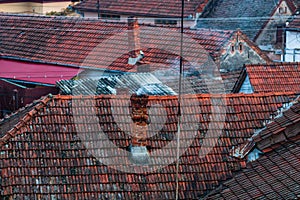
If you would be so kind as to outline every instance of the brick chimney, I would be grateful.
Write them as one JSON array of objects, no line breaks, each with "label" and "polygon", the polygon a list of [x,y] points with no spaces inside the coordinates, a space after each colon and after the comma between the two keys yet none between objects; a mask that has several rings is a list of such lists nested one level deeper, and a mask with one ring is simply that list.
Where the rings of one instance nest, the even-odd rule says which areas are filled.
[{"label": "brick chimney", "polygon": [[138,20],[136,17],[130,16],[132,17],[128,17],[128,48],[129,46],[130,57],[135,58],[140,54],[140,48],[141,50],[140,43],[140,30],[138,22]]},{"label": "brick chimney", "polygon": [[135,17],[128,17],[128,51],[130,52],[129,55],[128,64],[132,65],[136,65],[140,60],[144,58],[144,54],[141,50],[140,41],[140,28],[138,24],[138,19]]},{"label": "brick chimney", "polygon": [[138,96],[137,94],[133,94],[130,99],[131,103],[131,117],[134,123],[133,125],[133,129],[131,147],[130,152],[131,150],[131,157],[132,161],[136,164],[143,165],[147,164],[149,161],[149,154],[147,148],[146,149],[147,143],[147,135],[149,118],[147,110],[148,96],[146,95],[142,95]]}]

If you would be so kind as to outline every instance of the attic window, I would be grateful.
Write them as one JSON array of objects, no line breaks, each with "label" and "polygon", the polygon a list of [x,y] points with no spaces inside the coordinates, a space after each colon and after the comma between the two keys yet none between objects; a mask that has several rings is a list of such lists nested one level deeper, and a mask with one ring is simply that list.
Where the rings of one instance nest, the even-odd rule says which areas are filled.
[{"label": "attic window", "polygon": [[170,25],[177,25],[177,21],[176,20],[172,20],[160,19],[155,19],[155,24],[159,24]]},{"label": "attic window", "polygon": [[261,157],[262,154],[263,156],[263,151],[262,153],[259,149],[255,148],[248,154],[247,159],[247,161],[250,162],[254,161]]},{"label": "attic window", "polygon": [[231,45],[231,53],[234,53],[235,51],[235,46],[233,45]]},{"label": "attic window", "polygon": [[287,7],[282,8],[284,7],[280,7],[279,9],[279,13],[284,14],[282,13],[287,13]]},{"label": "attic window", "polygon": [[241,43],[239,43],[239,51],[242,52],[243,50],[243,44]]},{"label": "attic window", "polygon": [[115,15],[101,14],[101,18],[107,20],[120,20],[120,15]]}]

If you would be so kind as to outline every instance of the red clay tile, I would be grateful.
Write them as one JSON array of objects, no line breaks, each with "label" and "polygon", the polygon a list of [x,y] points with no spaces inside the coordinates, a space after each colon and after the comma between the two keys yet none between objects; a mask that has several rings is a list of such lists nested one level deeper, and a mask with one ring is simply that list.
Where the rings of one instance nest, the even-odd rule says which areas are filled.
[{"label": "red clay tile", "polygon": [[[74,199],[92,198],[94,194],[98,198],[112,198],[116,197],[132,199],[136,198],[153,199],[170,198],[174,196],[176,169],[175,162],[155,172],[141,174],[125,173],[109,168],[94,158],[81,142],[76,130],[80,129],[103,130],[109,139],[121,148],[126,148],[130,143],[131,138],[118,127],[114,121],[111,104],[113,96],[65,96],[60,95],[42,100],[33,108],[29,119],[18,124],[19,129],[14,129],[13,133],[4,135],[1,139],[1,158],[2,181],[3,195],[11,196],[16,194],[21,198],[43,198],[50,195],[55,195],[59,198],[67,197]],[[272,112],[291,100],[294,94],[255,94],[245,95],[241,94],[215,95],[202,94],[196,96],[199,105],[193,107],[193,95],[184,95],[185,100],[191,102],[190,113],[199,110],[201,124],[205,129],[199,126],[199,130],[194,130],[196,138],[192,144],[180,158],[179,172],[180,176],[179,181],[180,186],[179,199],[196,198],[201,197],[216,187],[223,181],[232,176],[233,171],[241,168],[240,163],[234,160],[230,160],[229,153],[232,147],[244,143],[246,139],[250,137],[254,130],[261,128],[264,120],[270,116]],[[150,153],[167,145],[169,141],[160,139],[160,137],[173,136],[177,133],[177,97],[173,96],[163,97],[149,96],[149,106],[153,102],[163,105],[167,111],[164,116],[169,120],[169,124],[164,124],[160,132],[154,137],[148,138],[150,146]],[[199,157],[202,151],[210,147],[204,145],[211,144],[216,137],[205,138],[209,126],[212,98],[222,98],[226,101],[226,120],[225,124],[226,130],[218,130],[222,127],[217,123],[213,128],[217,131],[222,131],[222,136],[216,139],[216,145],[205,157]],[[96,123],[83,118],[81,123],[77,123],[74,117],[77,111],[87,112],[91,105],[95,105],[98,122]],[[125,96],[119,96],[115,99],[119,102],[115,107],[122,106],[122,102],[129,99]],[[115,165],[120,168],[117,157],[112,157]],[[76,107],[70,108],[73,102],[78,102]],[[250,109],[238,109],[247,105]],[[67,114],[71,109],[74,114]],[[262,105],[259,109],[255,109],[258,105]],[[48,188],[54,186],[52,191]]]}]

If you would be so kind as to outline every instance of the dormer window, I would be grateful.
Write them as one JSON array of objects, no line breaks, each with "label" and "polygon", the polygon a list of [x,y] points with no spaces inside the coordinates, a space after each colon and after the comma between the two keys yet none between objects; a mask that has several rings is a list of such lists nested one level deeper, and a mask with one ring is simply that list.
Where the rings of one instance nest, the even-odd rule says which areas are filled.
[{"label": "dormer window", "polygon": [[247,155],[247,160],[248,162],[252,162],[256,160],[261,157],[262,154],[263,156],[263,151],[262,153],[259,149],[255,148]]}]

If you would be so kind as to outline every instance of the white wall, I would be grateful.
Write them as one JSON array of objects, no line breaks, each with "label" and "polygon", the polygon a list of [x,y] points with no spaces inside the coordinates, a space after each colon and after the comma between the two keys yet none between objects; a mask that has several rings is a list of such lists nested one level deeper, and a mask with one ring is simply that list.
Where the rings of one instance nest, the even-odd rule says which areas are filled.
[{"label": "white wall", "polygon": [[[142,17],[138,17],[139,23],[150,24],[155,24],[155,19],[153,18]],[[83,17],[88,18],[96,18],[98,17],[98,13],[96,12],[84,12],[84,13]],[[195,26],[195,20],[185,20],[184,23],[184,27],[191,27]],[[120,18],[120,20],[109,20],[112,21],[116,21],[127,22],[129,16],[127,15],[121,15]],[[180,26],[181,22],[179,19],[176,26]]]},{"label": "white wall", "polygon": [[240,89],[239,93],[241,93],[250,94],[254,92],[252,86],[250,82],[249,76],[247,75]]},{"label": "white wall", "polygon": [[284,57],[282,61],[289,62],[291,62],[300,61],[300,31],[286,31],[286,41]]},{"label": "white wall", "polygon": [[56,11],[58,12],[65,8],[73,2],[69,1],[67,2],[62,2],[42,3],[29,2],[13,3],[8,3],[0,4],[0,12],[20,13],[28,13],[45,14],[48,12],[52,11]]}]

